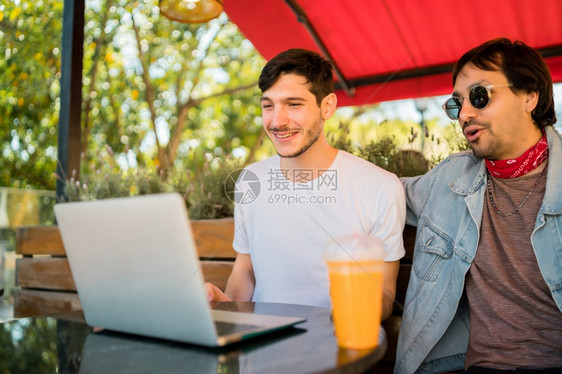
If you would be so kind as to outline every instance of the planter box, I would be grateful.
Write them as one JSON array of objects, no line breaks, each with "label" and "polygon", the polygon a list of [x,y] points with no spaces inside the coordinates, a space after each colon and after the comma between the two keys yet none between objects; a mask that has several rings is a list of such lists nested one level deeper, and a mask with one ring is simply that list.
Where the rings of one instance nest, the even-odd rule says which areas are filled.
[{"label": "planter box", "polygon": [[[76,289],[61,237],[57,226],[27,226],[17,228],[16,235],[16,253],[22,257],[16,260],[16,288],[14,292],[14,316],[21,317],[71,311],[81,309]],[[213,283],[223,290],[232,268],[236,253],[232,248],[232,243],[234,232],[234,224],[233,217],[213,220],[195,220],[191,221],[194,238],[200,257],[203,275],[205,280]]]}]

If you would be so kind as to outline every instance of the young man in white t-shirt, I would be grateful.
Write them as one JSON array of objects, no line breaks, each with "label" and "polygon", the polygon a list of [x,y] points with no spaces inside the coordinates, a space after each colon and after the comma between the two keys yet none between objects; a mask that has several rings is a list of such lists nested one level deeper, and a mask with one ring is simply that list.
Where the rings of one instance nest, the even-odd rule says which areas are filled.
[{"label": "young man in white t-shirt", "polygon": [[235,236],[233,246],[238,254],[224,294],[215,285],[207,284],[209,299],[221,301],[228,300],[291,303],[330,307],[328,272],[322,257],[322,250],[329,241],[341,236],[355,233],[373,235],[382,241],[385,247],[383,319],[391,315],[400,258],[404,255],[402,236],[405,219],[405,199],[402,185],[396,176],[368,162],[329,145],[324,132],[324,123],[335,113],[337,102],[334,88],[331,62],[313,52],[299,49],[292,49],[281,53],[268,62],[261,73],[259,84],[262,94],[261,100],[263,127],[279,155],[246,167],[238,179],[236,191],[240,194],[235,207]]}]

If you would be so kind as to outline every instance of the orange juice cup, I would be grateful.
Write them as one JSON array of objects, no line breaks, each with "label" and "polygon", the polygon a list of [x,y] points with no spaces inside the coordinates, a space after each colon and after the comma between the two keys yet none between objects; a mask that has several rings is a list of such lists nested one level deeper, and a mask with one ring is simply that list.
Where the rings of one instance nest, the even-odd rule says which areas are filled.
[{"label": "orange juice cup", "polygon": [[343,348],[358,349],[374,348],[377,344],[381,319],[383,293],[382,283],[383,277],[382,273],[384,254],[383,245],[377,238],[367,236],[355,235],[347,237],[337,238],[328,244],[324,252],[329,274],[330,286],[330,293],[332,300],[332,314],[338,345]]}]

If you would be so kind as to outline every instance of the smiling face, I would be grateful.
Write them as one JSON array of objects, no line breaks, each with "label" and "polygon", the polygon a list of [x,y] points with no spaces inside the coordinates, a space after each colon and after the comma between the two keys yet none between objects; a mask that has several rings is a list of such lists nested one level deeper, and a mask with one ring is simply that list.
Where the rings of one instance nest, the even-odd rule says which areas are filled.
[{"label": "smiling face", "polygon": [[325,136],[323,132],[324,122],[333,112],[332,103],[335,99],[335,94],[330,94],[324,98],[319,106],[315,96],[309,91],[309,85],[304,77],[290,73],[280,75],[279,79],[268,89],[264,91],[261,100],[263,126],[268,136],[273,143],[279,156],[286,158],[295,158],[314,151],[319,151],[325,141]]},{"label": "smiling face", "polygon": [[[529,148],[538,142],[542,134],[532,121],[531,114],[537,103],[538,94],[521,92],[515,93],[507,86],[509,82],[503,73],[499,71],[488,71],[477,68],[469,62],[460,71],[455,81],[453,96],[465,97],[459,116],[459,123],[474,153],[478,157],[493,160],[502,160],[519,157]],[[467,98],[472,87],[479,84],[484,86],[497,85],[491,89],[491,96],[489,104],[483,109],[477,109],[472,106]]]}]

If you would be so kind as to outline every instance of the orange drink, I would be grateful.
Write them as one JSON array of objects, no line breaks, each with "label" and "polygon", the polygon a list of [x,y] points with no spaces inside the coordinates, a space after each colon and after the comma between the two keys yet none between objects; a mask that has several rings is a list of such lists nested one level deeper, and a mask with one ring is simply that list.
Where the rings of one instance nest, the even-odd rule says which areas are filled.
[{"label": "orange drink", "polygon": [[375,261],[363,262],[339,262],[329,263],[330,294],[332,298],[333,318],[338,344],[343,347],[357,349],[371,348],[377,345],[382,308],[382,274],[379,263]]},{"label": "orange drink", "polygon": [[330,293],[332,301],[332,316],[339,347],[354,349],[363,349],[372,348],[377,346],[381,319],[383,295],[383,272],[382,274],[384,252],[379,241],[371,237],[363,237],[359,242],[355,236],[352,240],[336,239],[337,245],[330,244],[325,252],[330,284]]}]

